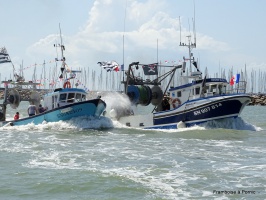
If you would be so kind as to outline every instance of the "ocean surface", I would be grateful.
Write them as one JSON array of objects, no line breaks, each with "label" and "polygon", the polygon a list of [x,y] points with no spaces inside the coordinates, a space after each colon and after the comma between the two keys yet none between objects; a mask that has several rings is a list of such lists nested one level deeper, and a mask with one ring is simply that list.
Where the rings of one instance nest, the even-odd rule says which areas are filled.
[{"label": "ocean surface", "polygon": [[[226,120],[178,130],[143,130],[124,127],[118,123],[105,118],[98,119],[94,121],[88,118],[80,118],[73,121],[42,124],[37,126],[32,125],[0,128],[0,178],[0,199],[38,199],[61,200],[76,199],[80,200],[91,199],[101,200],[150,199],[160,200],[165,199],[266,199],[266,107],[258,106],[248,106],[243,111],[240,118],[233,120]],[[20,109],[21,116],[26,114],[26,107]],[[12,110],[8,117],[11,119],[16,110]]]}]

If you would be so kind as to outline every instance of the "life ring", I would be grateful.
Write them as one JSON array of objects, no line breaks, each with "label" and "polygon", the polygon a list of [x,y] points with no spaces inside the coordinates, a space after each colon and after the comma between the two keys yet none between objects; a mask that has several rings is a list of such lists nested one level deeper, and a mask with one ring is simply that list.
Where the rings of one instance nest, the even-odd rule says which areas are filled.
[{"label": "life ring", "polygon": [[178,106],[181,105],[181,102],[179,98],[176,98],[172,100],[172,104],[173,108],[176,108],[177,107],[176,102],[178,102]]},{"label": "life ring", "polygon": [[63,87],[66,88],[71,88],[71,85],[69,81],[68,81],[64,83]]}]

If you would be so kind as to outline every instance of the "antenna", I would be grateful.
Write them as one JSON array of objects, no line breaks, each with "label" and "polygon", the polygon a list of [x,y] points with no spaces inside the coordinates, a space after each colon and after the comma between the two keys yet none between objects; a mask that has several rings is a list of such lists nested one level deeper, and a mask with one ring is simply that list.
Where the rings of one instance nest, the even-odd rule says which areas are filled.
[{"label": "antenna", "polygon": [[[184,43],[181,42],[181,22],[180,17],[179,15],[180,35],[180,46],[187,47],[188,47],[189,52],[189,56],[186,58],[187,57],[183,57],[183,74],[185,71],[186,65],[186,61],[189,61],[189,70],[192,75],[192,63],[196,68],[199,73],[200,71],[197,66],[197,63],[194,58],[192,51],[193,48],[196,48],[196,37],[195,18],[195,0],[194,1],[194,18],[192,18],[193,26],[193,35],[190,31],[190,21],[188,20],[189,29],[187,37],[187,41]],[[194,35],[194,42],[193,40],[193,36]]]},{"label": "antenna", "polygon": [[[158,59],[158,52],[159,54],[158,49],[158,37],[157,40],[157,67],[159,62]],[[157,73],[157,79],[159,74],[160,73]]]},{"label": "antenna", "polygon": [[61,31],[60,23],[59,23],[60,37],[60,41],[61,53],[63,61],[65,60],[64,55],[63,57],[63,52],[65,49],[64,45],[63,44],[62,36]]},{"label": "antenna", "polygon": [[[65,74],[65,68],[66,64],[65,62],[65,58],[63,54],[63,52],[65,49],[64,45],[63,44],[62,36],[61,31],[60,23],[59,22],[60,37],[60,44],[58,45],[53,45],[56,47],[60,46],[59,47],[61,48],[61,59],[62,63],[61,70],[61,76],[60,74],[59,78],[63,78]],[[59,59],[55,60],[58,61],[58,60]]]},{"label": "antenna", "polygon": [[196,20],[195,15],[195,0],[194,1],[194,13],[193,26],[193,30],[194,34],[193,32],[194,36],[194,45],[196,48],[196,29],[195,24]]},{"label": "antenna", "polygon": [[[124,42],[125,28],[126,14],[127,4],[127,0],[126,1],[125,11],[124,22],[124,27],[123,40],[123,67],[122,71],[124,71],[125,65],[124,58]],[[124,80],[124,72],[123,73],[123,82]]]},{"label": "antenna", "polygon": [[181,45],[181,22],[180,17],[179,15],[179,20],[180,32],[180,47]]},{"label": "antenna", "polygon": [[191,35],[190,28],[190,21],[188,17],[188,21],[189,31],[189,35]]}]

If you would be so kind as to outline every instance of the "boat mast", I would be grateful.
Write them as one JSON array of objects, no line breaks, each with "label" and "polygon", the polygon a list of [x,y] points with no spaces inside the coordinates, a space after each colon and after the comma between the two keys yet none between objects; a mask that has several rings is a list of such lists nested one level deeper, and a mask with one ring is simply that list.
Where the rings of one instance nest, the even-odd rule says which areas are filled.
[{"label": "boat mast", "polygon": [[189,38],[188,39],[188,44],[186,43],[181,42],[181,21],[179,16],[180,33],[180,45],[178,46],[188,47],[189,53],[189,57],[187,58],[186,59],[184,55],[183,57],[183,73],[185,72],[186,62],[187,61],[189,61],[189,65],[190,69],[189,74],[190,72],[189,76],[193,75],[192,74],[192,63],[196,68],[198,72],[200,72],[197,66],[197,64],[195,60],[194,59],[192,51],[193,48],[196,48],[196,36],[195,19],[195,1],[194,4],[194,19],[192,19],[193,23],[193,28],[194,42],[192,42],[192,36],[189,32],[189,35],[185,37]]},{"label": "boat mast", "polygon": [[[179,46],[188,47],[189,53],[189,57],[187,58],[185,58],[185,55],[183,58],[184,62],[188,60],[189,62],[190,70],[190,74],[192,71],[192,60],[194,63],[194,59],[192,51],[193,48],[196,48],[196,36],[194,36],[194,43],[191,42],[191,35],[186,36],[188,39],[188,44],[186,43],[182,43],[180,39],[180,44]],[[181,32],[180,34],[180,38],[181,38]]]},{"label": "boat mast", "polygon": [[65,68],[66,64],[65,62],[65,58],[63,54],[63,52],[65,49],[64,45],[63,44],[62,36],[61,31],[60,23],[59,22],[60,37],[60,46],[59,44],[61,51],[61,59],[62,63],[61,68],[61,74],[59,78],[66,78],[65,75]]},{"label": "boat mast", "polygon": [[124,28],[123,32],[124,30],[123,37],[123,65],[122,63],[123,66],[122,71],[121,69],[123,76],[123,83],[124,81],[124,73],[125,75],[124,71],[125,67],[124,52],[125,48],[124,50],[124,42],[125,28],[126,16],[127,12],[126,14],[127,6],[127,0],[126,1],[125,9],[124,22],[124,27],[122,28]]}]

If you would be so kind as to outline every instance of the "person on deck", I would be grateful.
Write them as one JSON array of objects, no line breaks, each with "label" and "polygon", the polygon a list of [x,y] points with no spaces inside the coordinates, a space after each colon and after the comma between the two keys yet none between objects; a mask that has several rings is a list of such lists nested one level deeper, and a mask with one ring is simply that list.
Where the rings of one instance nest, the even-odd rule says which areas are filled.
[{"label": "person on deck", "polygon": [[42,113],[46,111],[48,109],[43,107],[42,106],[40,103],[39,108],[39,113]]},{"label": "person on deck", "polygon": [[168,96],[164,96],[163,100],[162,101],[162,107],[163,111],[168,110],[170,110],[170,105],[169,100],[170,102],[170,97]]},{"label": "person on deck", "polygon": [[19,118],[19,112],[16,112],[15,116],[14,114],[14,120],[18,120]]},{"label": "person on deck", "polygon": [[30,104],[28,108],[28,114],[29,116],[33,116],[37,113],[37,109],[35,105],[34,104]]}]

